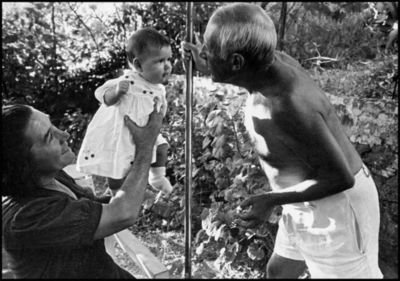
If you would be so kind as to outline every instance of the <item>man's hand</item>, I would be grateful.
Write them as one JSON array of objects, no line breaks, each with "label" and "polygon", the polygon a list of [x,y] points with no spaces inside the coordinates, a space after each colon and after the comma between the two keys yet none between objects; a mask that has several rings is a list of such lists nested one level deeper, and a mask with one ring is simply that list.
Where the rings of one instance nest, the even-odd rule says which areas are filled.
[{"label": "man's hand", "polygon": [[185,61],[187,61],[193,58],[194,64],[194,68],[199,71],[205,74],[209,74],[210,72],[207,65],[206,59],[202,54],[201,56],[200,51],[202,46],[199,39],[197,35],[195,33],[196,37],[196,42],[198,42],[198,44],[196,45],[185,41],[181,42],[181,50],[182,56]]},{"label": "man's hand", "polygon": [[241,212],[238,216],[241,219],[236,222],[240,225],[244,227],[251,228],[256,226],[263,222],[268,220],[269,217],[274,209],[275,205],[271,200],[271,198],[268,193],[264,194],[253,196],[245,200],[240,204],[240,208],[243,209],[250,207],[252,208],[248,211]]},{"label": "man's hand", "polygon": [[136,146],[136,150],[139,150],[144,147],[153,147],[156,139],[160,131],[162,125],[164,105],[159,106],[160,102],[157,97],[155,99],[154,106],[154,110],[150,115],[149,120],[146,126],[140,127],[136,124],[125,114],[125,124],[128,128],[132,136],[133,141]]}]

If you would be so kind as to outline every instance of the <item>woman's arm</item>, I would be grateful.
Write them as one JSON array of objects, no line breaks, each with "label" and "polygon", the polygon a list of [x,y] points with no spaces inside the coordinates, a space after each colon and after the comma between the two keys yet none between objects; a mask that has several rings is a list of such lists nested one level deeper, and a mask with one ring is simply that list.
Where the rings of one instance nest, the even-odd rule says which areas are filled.
[{"label": "woman's arm", "polygon": [[144,197],[145,191],[148,181],[148,175],[152,157],[152,153],[156,138],[159,133],[161,126],[163,105],[158,113],[156,109],[158,102],[156,102],[148,123],[145,127],[139,127],[135,124],[126,116],[125,122],[132,135],[136,148],[136,153],[134,161],[130,170],[124,182],[113,198],[111,199],[109,204],[103,204],[103,209],[98,227],[93,238],[99,239],[110,235],[120,231],[132,225],[136,220],[140,210]]}]

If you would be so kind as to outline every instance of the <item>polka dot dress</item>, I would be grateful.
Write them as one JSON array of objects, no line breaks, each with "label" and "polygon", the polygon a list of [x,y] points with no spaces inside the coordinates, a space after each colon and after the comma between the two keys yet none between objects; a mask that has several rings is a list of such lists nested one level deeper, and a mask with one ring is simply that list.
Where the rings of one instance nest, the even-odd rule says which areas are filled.
[{"label": "polka dot dress", "polygon": [[[89,124],[77,158],[77,170],[85,173],[118,179],[123,178],[129,170],[135,155],[135,147],[128,129],[124,123],[124,117],[126,114],[139,126],[145,126],[148,122],[149,116],[154,109],[154,97],[158,97],[161,102],[164,106],[164,116],[165,116],[167,105],[165,89],[163,85],[159,84],[152,84],[143,79],[136,71],[127,71],[121,77],[114,79],[108,81],[95,91],[95,96],[101,103],[100,107],[93,117]],[[118,83],[122,79],[130,81],[130,86],[128,92],[114,105],[108,106],[103,103],[106,91],[115,91]],[[155,154],[156,146],[167,142],[160,134],[157,139],[153,152],[153,163],[155,160]]]}]

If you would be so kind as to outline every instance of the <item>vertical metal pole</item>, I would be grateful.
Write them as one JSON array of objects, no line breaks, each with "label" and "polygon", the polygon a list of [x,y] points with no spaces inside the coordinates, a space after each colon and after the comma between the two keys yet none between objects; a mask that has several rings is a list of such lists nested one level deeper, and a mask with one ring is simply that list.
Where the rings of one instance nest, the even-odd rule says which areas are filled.
[{"label": "vertical metal pole", "polygon": [[[186,109],[185,152],[185,165],[186,169],[185,182],[185,225],[184,229],[185,233],[185,279],[191,279],[191,198],[192,198],[191,194],[192,166],[192,105],[193,83],[193,64],[191,59],[186,62]],[[187,10],[186,25],[186,41],[192,43],[193,41],[193,22],[192,18],[193,10],[193,2],[187,2],[186,5]]]}]

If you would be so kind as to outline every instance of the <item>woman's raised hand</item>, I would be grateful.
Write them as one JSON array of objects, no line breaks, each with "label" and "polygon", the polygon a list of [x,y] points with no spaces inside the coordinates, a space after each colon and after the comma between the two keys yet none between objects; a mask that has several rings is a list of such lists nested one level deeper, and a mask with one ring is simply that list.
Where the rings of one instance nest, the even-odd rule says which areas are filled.
[{"label": "woman's raised hand", "polygon": [[150,115],[147,125],[140,127],[133,121],[129,117],[128,115],[125,115],[124,120],[125,120],[125,124],[128,128],[132,136],[133,141],[136,145],[136,149],[140,149],[140,147],[144,147],[146,146],[153,147],[153,146],[162,126],[163,114],[163,110],[164,104],[163,106],[157,97],[155,99],[153,112]]}]

